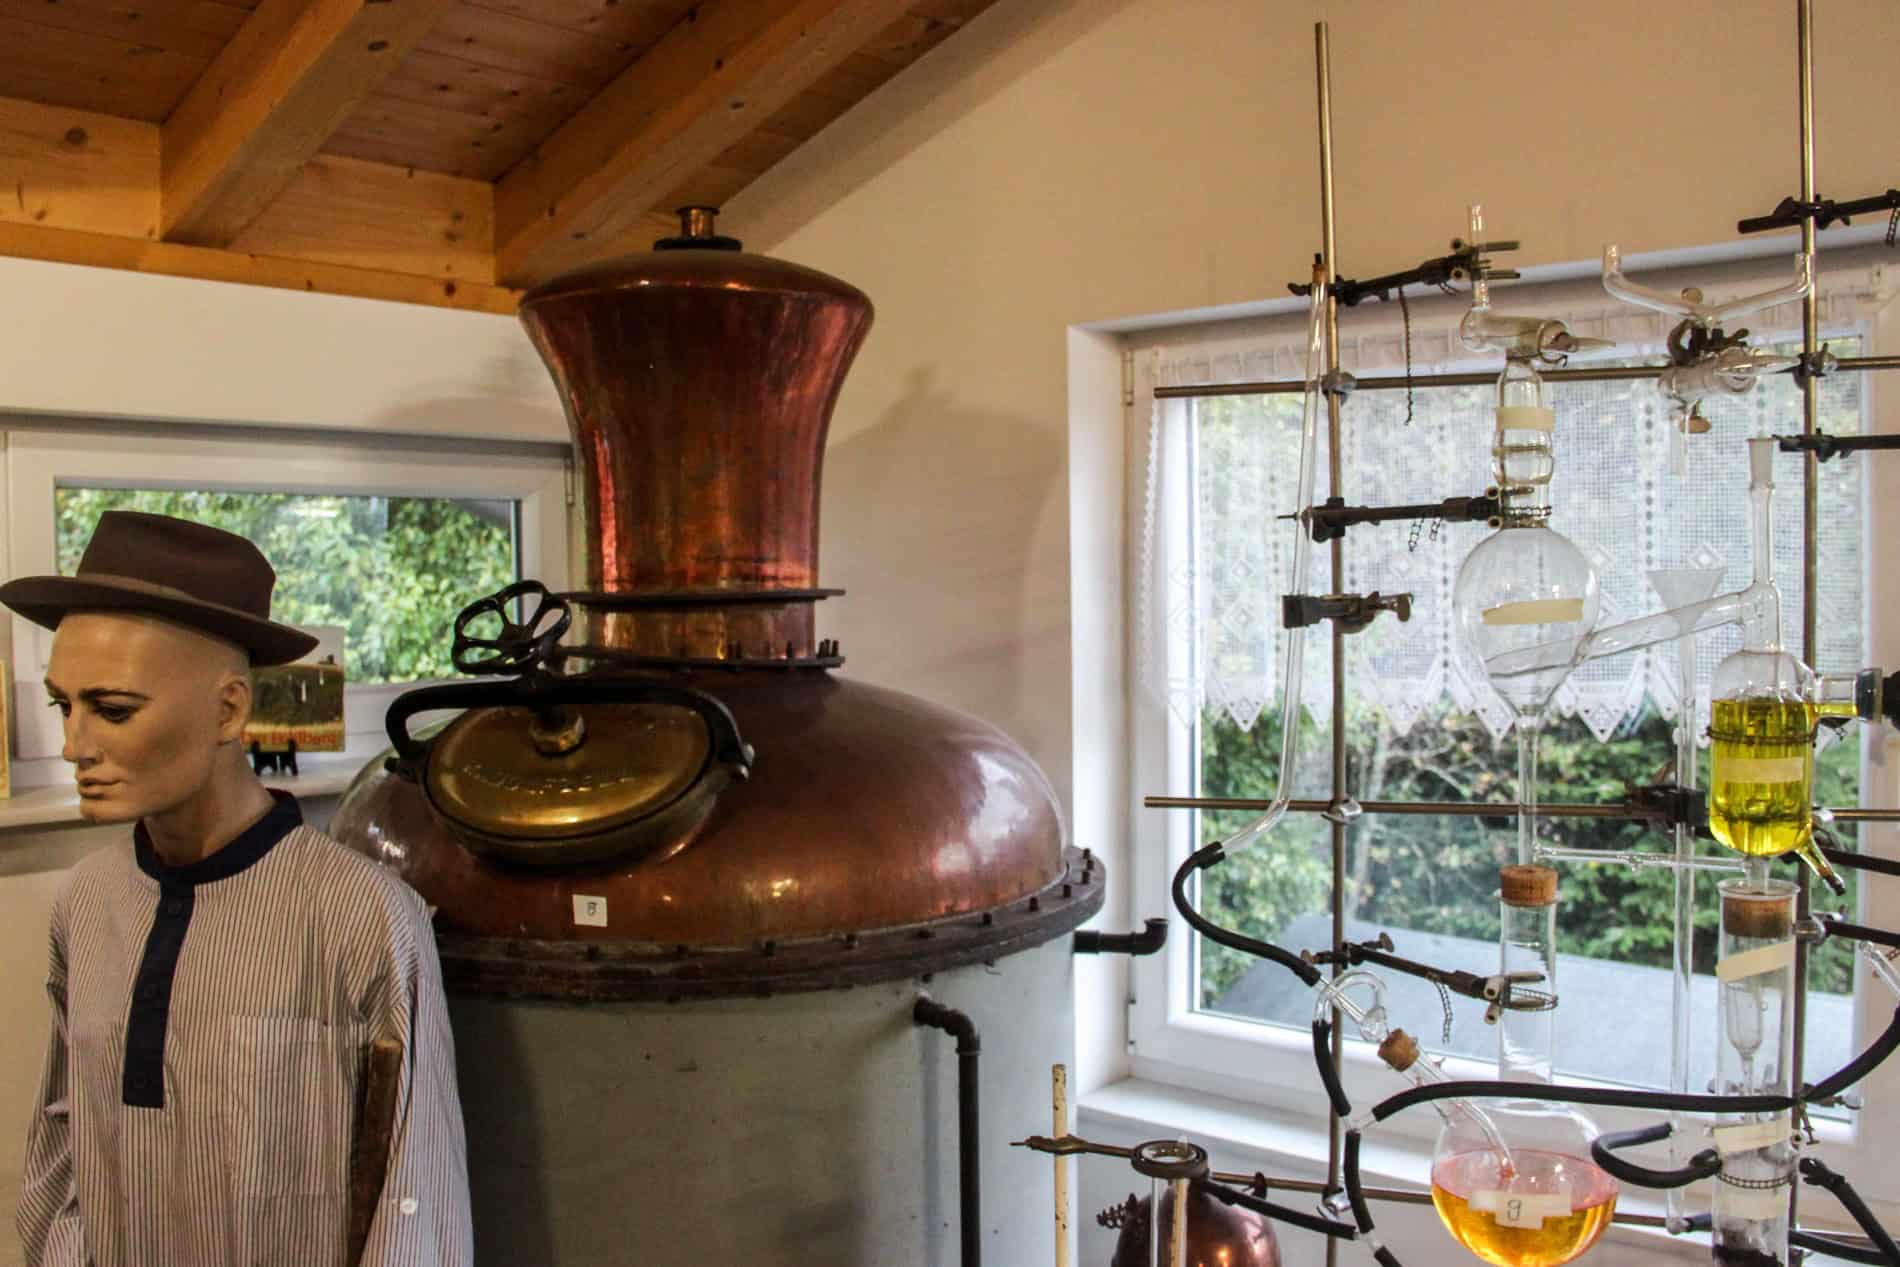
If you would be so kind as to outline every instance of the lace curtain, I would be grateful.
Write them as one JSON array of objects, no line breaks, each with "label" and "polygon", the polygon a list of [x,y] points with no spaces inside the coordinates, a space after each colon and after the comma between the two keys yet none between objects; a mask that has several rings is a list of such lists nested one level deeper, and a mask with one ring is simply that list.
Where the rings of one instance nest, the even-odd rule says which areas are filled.
[{"label": "lace curtain", "polygon": [[[1292,525],[1275,517],[1293,511],[1302,397],[1295,395],[1156,400],[1154,386],[1299,378],[1304,372],[1304,331],[1148,350],[1137,357],[1148,422],[1137,654],[1143,679],[1185,722],[1204,710],[1247,728],[1279,705],[1283,593],[1330,593],[1329,547],[1314,544],[1306,584],[1292,585]],[[1625,620],[1663,607],[1647,577],[1656,569],[1694,567],[1720,570],[1717,593],[1742,587],[1752,571],[1745,438],[1800,430],[1800,398],[1790,376],[1779,374],[1744,396],[1705,401],[1713,429],[1690,439],[1690,477],[1672,475],[1668,459],[1669,405],[1652,380],[1552,384],[1557,472],[1552,484],[1553,524],[1591,558],[1601,579],[1601,624]],[[1480,717],[1494,736],[1508,732],[1513,715],[1459,645],[1450,613],[1453,585],[1463,556],[1491,530],[1481,523],[1354,526],[1344,538],[1345,592],[1411,593],[1410,622],[1383,613],[1366,631],[1346,638],[1348,693],[1372,705],[1401,733],[1444,702]],[[1491,388],[1364,391],[1347,399],[1342,429],[1343,495],[1350,505],[1394,505],[1481,493],[1491,482]],[[1863,664],[1862,461],[1838,459],[1821,466],[1817,669],[1849,670]],[[1651,705],[1673,719],[1678,703],[1676,653],[1672,644],[1587,663],[1572,674],[1552,700],[1555,711],[1580,717],[1601,740]],[[1655,362],[1671,321],[1576,287],[1540,303],[1523,289],[1505,293],[1499,310],[1562,316],[1576,333],[1614,339],[1612,360]],[[1775,548],[1786,644],[1800,650],[1801,457],[1783,453],[1777,460]],[[1463,307],[1440,301],[1422,318],[1414,300],[1414,369],[1481,368],[1456,340]],[[1865,277],[1824,281],[1823,325],[1841,355],[1858,354]],[[1384,328],[1341,342],[1343,367],[1359,375],[1403,373],[1403,332],[1387,317]],[[1843,373],[1822,382],[1821,429],[1846,435],[1862,429],[1869,375]],[[1305,638],[1303,704],[1317,718],[1330,709],[1330,628],[1322,622]],[[1749,318],[1758,345],[1800,339],[1798,304]],[[1704,688],[1715,664],[1740,644],[1732,627],[1699,639],[1696,668]],[[1323,416],[1314,500],[1328,492]]]}]

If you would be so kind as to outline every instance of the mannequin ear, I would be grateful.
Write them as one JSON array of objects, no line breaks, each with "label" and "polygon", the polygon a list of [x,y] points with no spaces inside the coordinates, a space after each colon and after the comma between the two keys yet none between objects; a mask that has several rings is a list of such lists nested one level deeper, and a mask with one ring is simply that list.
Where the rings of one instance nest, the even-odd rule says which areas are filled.
[{"label": "mannequin ear", "polygon": [[253,705],[253,689],[249,673],[227,673],[219,683],[219,720],[218,733],[220,744],[242,743],[243,732],[251,717]]}]

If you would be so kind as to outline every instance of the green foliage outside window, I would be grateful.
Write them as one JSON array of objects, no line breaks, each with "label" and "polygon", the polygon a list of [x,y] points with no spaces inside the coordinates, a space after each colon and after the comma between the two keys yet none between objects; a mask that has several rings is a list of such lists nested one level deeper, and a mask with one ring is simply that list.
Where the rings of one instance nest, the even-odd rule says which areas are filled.
[{"label": "green foliage outside window", "polygon": [[64,575],[74,572],[101,513],[114,508],[169,515],[225,529],[255,542],[277,571],[273,617],[288,624],[344,626],[346,673],[351,683],[399,682],[455,675],[449,656],[453,617],[465,605],[512,582],[517,576],[514,504],[501,501],[209,491],[61,487],[56,493],[57,566]]}]

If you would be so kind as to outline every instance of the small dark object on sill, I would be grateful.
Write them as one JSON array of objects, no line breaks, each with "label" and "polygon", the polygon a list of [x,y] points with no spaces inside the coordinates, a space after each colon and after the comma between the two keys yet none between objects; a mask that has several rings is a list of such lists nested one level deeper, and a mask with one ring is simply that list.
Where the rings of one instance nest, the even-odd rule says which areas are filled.
[{"label": "small dark object on sill", "polygon": [[289,741],[288,750],[280,752],[265,752],[258,741],[253,741],[250,746],[250,757],[254,772],[260,776],[266,773],[274,773],[290,777],[298,777],[297,746],[294,739]]}]

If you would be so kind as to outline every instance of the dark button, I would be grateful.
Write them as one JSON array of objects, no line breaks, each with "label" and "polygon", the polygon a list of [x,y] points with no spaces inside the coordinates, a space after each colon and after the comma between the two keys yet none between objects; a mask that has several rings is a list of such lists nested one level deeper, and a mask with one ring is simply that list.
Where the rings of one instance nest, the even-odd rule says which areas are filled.
[{"label": "dark button", "polygon": [[164,900],[161,906],[162,912],[167,915],[174,916],[182,915],[187,907],[183,898],[177,897],[169,897]]},{"label": "dark button", "polygon": [[147,982],[138,988],[138,997],[144,1001],[154,1001],[160,997],[160,986],[155,982]]},{"label": "dark button", "polygon": [[150,1079],[147,1074],[140,1072],[133,1072],[128,1075],[128,1085],[135,1090],[145,1090],[150,1084]]}]

